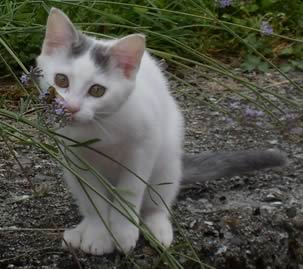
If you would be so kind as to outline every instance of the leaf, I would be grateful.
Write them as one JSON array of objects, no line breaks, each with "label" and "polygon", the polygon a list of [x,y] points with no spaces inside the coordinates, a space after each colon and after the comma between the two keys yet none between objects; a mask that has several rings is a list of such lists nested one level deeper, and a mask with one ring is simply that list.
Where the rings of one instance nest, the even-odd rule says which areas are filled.
[{"label": "leaf", "polygon": [[88,146],[95,143],[100,142],[101,140],[97,138],[89,140],[88,140],[84,142],[77,143],[75,144],[69,145],[69,147],[75,147]]},{"label": "leaf", "polygon": [[261,5],[263,9],[266,9],[273,5],[273,4],[277,2],[277,0],[261,0]]},{"label": "leaf", "polygon": [[21,98],[19,107],[19,111],[20,115],[23,115],[28,111],[30,103],[31,103],[31,98],[29,97],[25,98],[26,99],[22,98]]},{"label": "leaf", "polygon": [[127,196],[135,196],[135,193],[129,190],[130,189],[122,188],[115,188],[115,189],[120,195]]},{"label": "leaf", "polygon": [[292,47],[288,47],[284,49],[280,52],[280,55],[283,55],[288,56],[293,54],[294,53],[294,49]]},{"label": "leaf", "polygon": [[303,60],[300,61],[300,60],[295,61],[294,59],[292,62],[291,60],[291,64],[298,69],[302,71],[303,69]]},{"label": "leaf", "polygon": [[144,14],[148,12],[148,8],[134,7],[133,10],[138,13],[140,14]]},{"label": "leaf", "polygon": [[158,186],[166,185],[170,185],[174,183],[172,182],[162,182],[164,183],[155,184]]},{"label": "leaf", "polygon": [[265,62],[263,62],[259,64],[257,68],[258,68],[258,70],[264,73],[266,73],[268,71],[269,67],[269,65]]},{"label": "leaf", "polygon": [[290,64],[284,64],[280,66],[281,71],[286,73],[291,71],[295,68]]},{"label": "leaf", "polygon": [[60,153],[59,152],[58,148],[57,147],[50,144],[44,143],[40,143],[49,150],[56,154]]}]

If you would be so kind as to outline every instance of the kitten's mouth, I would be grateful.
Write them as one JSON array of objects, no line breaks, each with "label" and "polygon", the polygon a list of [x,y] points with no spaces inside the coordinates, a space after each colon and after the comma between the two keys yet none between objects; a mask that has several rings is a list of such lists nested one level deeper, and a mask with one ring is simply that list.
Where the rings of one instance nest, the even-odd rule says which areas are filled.
[{"label": "kitten's mouth", "polygon": [[78,113],[71,113],[70,118],[69,124],[72,125],[81,125],[90,123],[92,120],[85,117],[85,116]]}]

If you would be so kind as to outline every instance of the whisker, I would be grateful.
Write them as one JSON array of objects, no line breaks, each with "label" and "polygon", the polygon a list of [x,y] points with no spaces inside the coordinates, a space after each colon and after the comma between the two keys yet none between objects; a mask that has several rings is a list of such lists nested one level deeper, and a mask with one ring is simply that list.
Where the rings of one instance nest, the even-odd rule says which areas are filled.
[{"label": "whisker", "polygon": [[100,123],[100,122],[95,119],[93,119],[93,122],[97,124],[96,125],[103,133],[106,139],[107,137],[110,141],[111,137],[109,133]]},{"label": "whisker", "polygon": [[112,114],[112,112],[95,112],[96,115],[105,115]]}]

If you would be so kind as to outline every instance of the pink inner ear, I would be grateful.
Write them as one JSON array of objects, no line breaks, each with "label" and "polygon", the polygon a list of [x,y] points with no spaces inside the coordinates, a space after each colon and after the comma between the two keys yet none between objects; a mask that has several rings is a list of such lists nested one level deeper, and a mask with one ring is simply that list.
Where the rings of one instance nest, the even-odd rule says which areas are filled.
[{"label": "pink inner ear", "polygon": [[75,34],[76,32],[72,24],[67,16],[61,11],[52,7],[47,21],[45,39],[43,45],[43,49],[42,47],[43,52],[49,55],[53,53],[54,49],[61,48],[67,48],[71,45],[75,38]]},{"label": "pink inner ear", "polygon": [[68,37],[64,37],[63,38],[62,33],[53,33],[48,35],[47,34],[45,41],[45,52],[46,54],[50,54],[52,53],[54,49],[61,48],[66,48],[68,47],[70,42],[68,39]]},{"label": "pink inner ear", "polygon": [[118,63],[118,67],[122,69],[123,71],[123,73],[126,78],[130,78],[132,74],[132,73],[136,68],[138,64],[138,59],[136,59],[136,57],[128,55],[127,56],[127,52],[120,51],[113,53],[113,57],[114,55]]},{"label": "pink inner ear", "polygon": [[111,54],[117,67],[122,69],[124,76],[129,79],[135,74],[140,64],[141,59],[143,55],[145,47],[145,40],[143,36],[135,34],[136,35],[130,35],[119,40],[111,49]]}]

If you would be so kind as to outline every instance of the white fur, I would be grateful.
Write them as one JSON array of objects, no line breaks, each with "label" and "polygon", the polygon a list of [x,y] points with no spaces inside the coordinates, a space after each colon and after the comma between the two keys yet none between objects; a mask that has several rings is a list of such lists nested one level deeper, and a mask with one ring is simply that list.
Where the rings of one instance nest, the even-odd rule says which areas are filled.
[{"label": "white fur", "polygon": [[[66,89],[57,88],[58,92],[63,96],[66,102],[80,106],[80,111],[76,113],[72,124],[61,130],[63,134],[79,141],[85,141],[99,137],[102,141],[92,145],[97,149],[111,156],[135,172],[156,188],[168,207],[170,207],[178,191],[181,175],[181,158],[183,145],[183,118],[170,92],[165,78],[157,64],[148,53],[144,52],[138,72],[130,78],[126,78],[115,68],[108,74],[101,72],[95,65],[88,53],[82,55],[78,58],[69,58],[61,48],[51,55],[41,54],[37,60],[38,66],[43,70],[44,78],[40,83],[44,88],[54,84],[54,77],[56,73],[62,73],[68,75],[70,82],[70,87]],[[87,149],[77,148],[76,154],[85,160],[102,174],[119,190],[125,190],[120,194],[134,206],[135,211],[141,214],[147,225],[159,241],[168,246],[172,243],[173,237],[172,228],[167,211],[160,198],[151,191],[146,192],[146,185],[133,175],[113,162]],[[88,253],[99,255],[114,251],[114,242],[77,180],[67,169],[64,177],[71,191],[78,202],[84,219],[77,227],[64,233],[64,238],[67,243]],[[92,190],[86,188],[99,211],[111,230],[118,243],[116,247],[124,252],[128,252],[135,247],[139,234],[138,228],[130,222]],[[89,172],[80,169],[76,171],[89,183],[110,199],[113,199],[99,181]],[[87,95],[88,88],[95,83],[105,86],[107,90],[103,97],[95,98]],[[114,45],[116,41],[93,40],[94,44]],[[123,210],[120,204],[114,198],[113,203]],[[172,182],[167,185],[157,185],[165,182]],[[138,221],[137,217],[131,212],[133,218]]]}]

